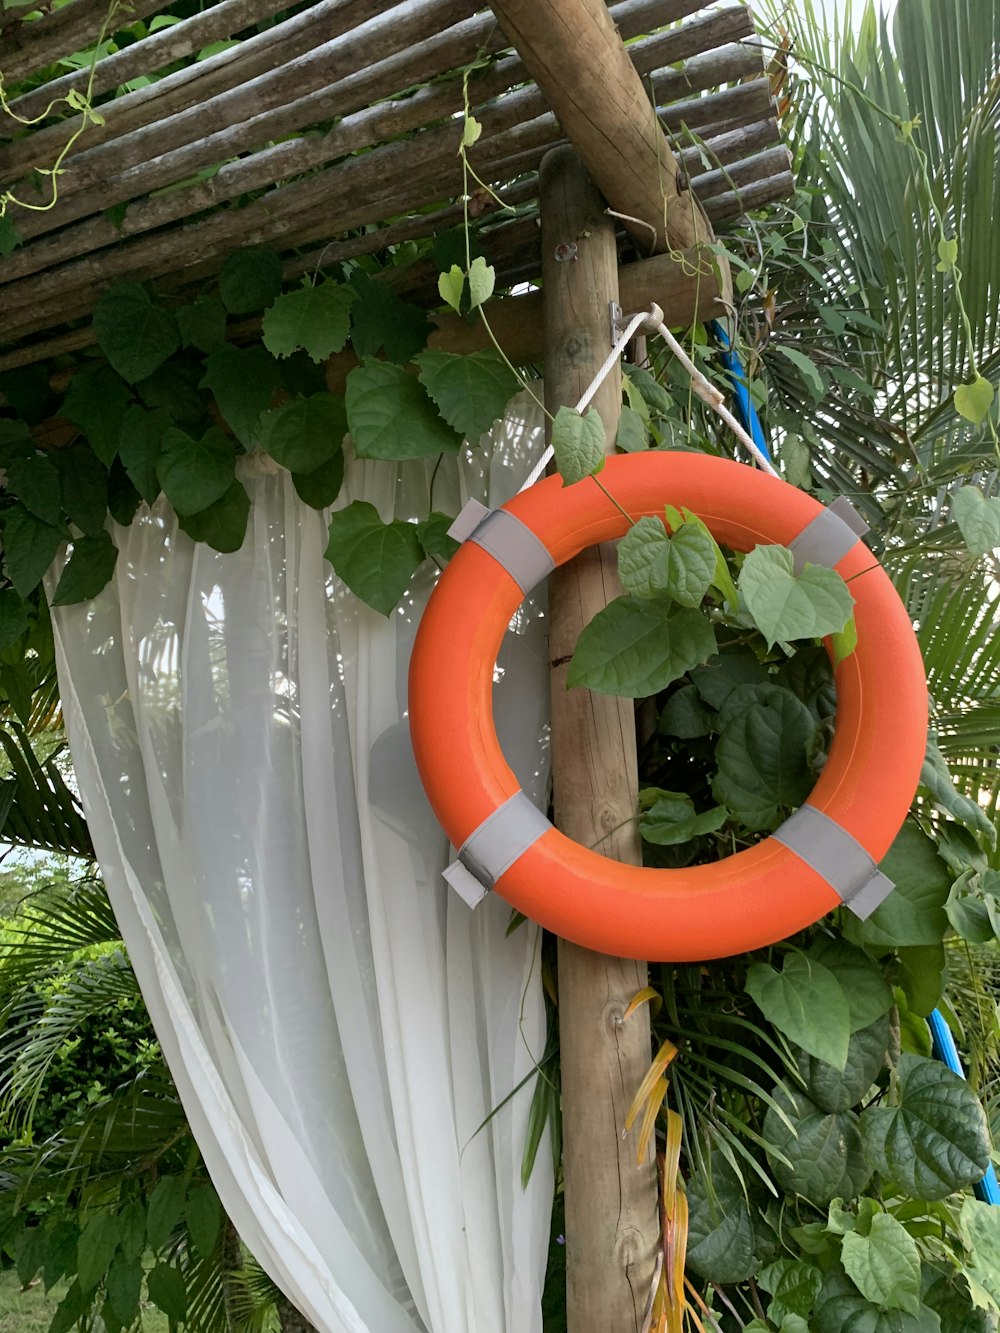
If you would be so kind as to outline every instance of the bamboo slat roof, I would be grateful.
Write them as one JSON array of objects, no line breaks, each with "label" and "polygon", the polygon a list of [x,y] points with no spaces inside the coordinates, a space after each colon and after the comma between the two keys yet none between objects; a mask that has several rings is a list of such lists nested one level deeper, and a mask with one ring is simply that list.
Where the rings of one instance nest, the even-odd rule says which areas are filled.
[{"label": "bamboo slat roof", "polygon": [[[266,246],[281,253],[286,279],[446,230],[461,221],[463,73],[472,64],[468,96],[483,133],[468,155],[476,172],[515,212],[502,212],[487,191],[476,185],[469,207],[501,287],[537,276],[536,173],[542,154],[564,139],[560,125],[491,11],[475,0],[318,0],[288,9],[278,0],[220,0],[186,18],[162,12],[170,0],[73,0],[52,12],[8,10],[0,17],[0,67],[7,106],[0,114],[0,180],[19,199],[39,207],[8,206],[0,265],[0,370],[88,344],[89,316],[108,282],[125,277],[177,292],[195,288],[241,246]],[[740,0],[621,0],[609,9],[674,148],[683,177],[675,186],[693,191],[713,224],[791,193],[792,182],[750,13]],[[411,297],[434,292],[431,263],[398,270]],[[61,157],[58,175],[41,175]]]}]

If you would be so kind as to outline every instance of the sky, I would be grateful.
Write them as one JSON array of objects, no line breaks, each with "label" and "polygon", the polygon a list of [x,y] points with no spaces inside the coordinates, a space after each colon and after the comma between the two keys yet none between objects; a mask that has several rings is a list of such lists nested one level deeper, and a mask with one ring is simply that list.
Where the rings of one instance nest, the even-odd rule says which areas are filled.
[{"label": "sky", "polygon": [[[856,23],[864,7],[860,0],[835,0],[818,0],[819,5],[831,16],[835,13],[844,14],[848,9],[852,10]],[[896,0],[880,0],[880,5],[884,12],[890,14],[895,7]],[[791,0],[797,7],[801,7],[797,0]]]}]

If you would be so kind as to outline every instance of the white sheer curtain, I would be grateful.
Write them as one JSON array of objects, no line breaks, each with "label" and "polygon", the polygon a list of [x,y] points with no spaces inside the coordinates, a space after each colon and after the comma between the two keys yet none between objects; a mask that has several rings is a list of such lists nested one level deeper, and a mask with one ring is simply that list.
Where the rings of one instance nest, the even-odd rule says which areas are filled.
[{"label": "white sheer curtain", "polygon": [[[400,611],[385,619],[357,602],[323,562],[327,523],[298,500],[288,476],[261,456],[244,465],[253,510],[242,551],[224,556],[189,541],[162,500],[114,535],[121,550],[114,581],[94,602],[55,612],[61,693],[74,764],[100,863],[138,978],[185,1108],[224,1205],[252,1252],[322,1333],[535,1333],[547,1242],[553,1179],[544,1144],[527,1191],[520,1185],[520,1161],[533,1080],[476,1131],[541,1058],[545,1035],[536,930],[525,924],[508,937],[509,908],[491,897],[473,914],[439,878],[450,852],[420,789],[406,734],[406,677],[412,638],[435,571],[418,573]],[[351,463],[342,501],[368,499],[385,517],[422,517],[432,507],[454,512],[469,494],[496,505],[514,493],[543,446],[537,408],[520,399],[484,448],[442,466]],[[511,763],[532,796],[545,799],[547,678],[543,610],[528,603],[497,667],[497,711]]]}]

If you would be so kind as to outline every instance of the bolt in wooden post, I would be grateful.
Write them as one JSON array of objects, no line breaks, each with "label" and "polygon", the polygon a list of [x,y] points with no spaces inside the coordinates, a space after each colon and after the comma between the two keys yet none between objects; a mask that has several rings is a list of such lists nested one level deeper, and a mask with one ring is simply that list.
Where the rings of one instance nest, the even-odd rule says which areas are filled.
[{"label": "bolt in wooden post", "polygon": [[[645,963],[607,957],[560,940],[558,966],[566,1216],[568,1330],[577,1333],[640,1333],[659,1237],[655,1164],[652,1148],[641,1165],[636,1162],[635,1134],[623,1138],[624,1115],[651,1060],[649,1014],[645,1005],[624,1023],[622,1013],[647,976]],[[569,837],[610,857],[635,864],[641,861],[637,824],[637,769],[632,701],[565,688],[568,662],[582,627],[619,592],[613,547],[591,549],[553,574],[550,584],[550,641],[555,822]],[[614,231],[603,201],[571,147],[549,152],[541,166],[540,187],[543,261],[545,401],[550,413],[577,402],[609,352],[609,303],[619,299]],[[609,453],[613,450],[621,402],[621,372],[616,366],[592,402],[606,426]]]}]

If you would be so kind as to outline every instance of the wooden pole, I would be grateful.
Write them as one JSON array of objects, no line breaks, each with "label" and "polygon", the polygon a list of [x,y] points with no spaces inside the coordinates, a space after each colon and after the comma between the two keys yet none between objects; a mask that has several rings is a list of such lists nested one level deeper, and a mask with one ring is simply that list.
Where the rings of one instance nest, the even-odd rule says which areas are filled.
[{"label": "wooden pole", "polygon": [[[567,1255],[567,1309],[569,1333],[640,1333],[659,1239],[656,1173],[652,1151],[637,1165],[634,1136],[623,1139],[624,1115],[652,1056],[647,1008],[622,1021],[629,1000],[646,982],[646,964],[603,956],[560,940],[558,970]],[[637,791],[635,736],[632,701],[565,688],[568,662],[581,629],[618,591],[614,549],[600,546],[556,571],[550,583],[550,644],[555,822],[568,836],[611,857],[638,865],[641,859],[636,821]],[[619,299],[614,227],[604,212],[605,204],[572,149],[560,147],[543,159],[540,183],[545,356],[545,400],[550,413],[579,399],[609,351],[609,303]],[[612,449],[620,410],[621,376],[617,367],[594,397]]]},{"label": "wooden pole", "polygon": [[[547,97],[566,136],[574,146],[592,178],[622,219],[644,254],[675,248],[686,248],[712,238],[711,228],[690,192],[680,195],[676,160],[650,103],[647,90],[616,30],[604,0],[491,0],[491,6],[530,74]],[[760,51],[752,53],[759,65]]]}]

